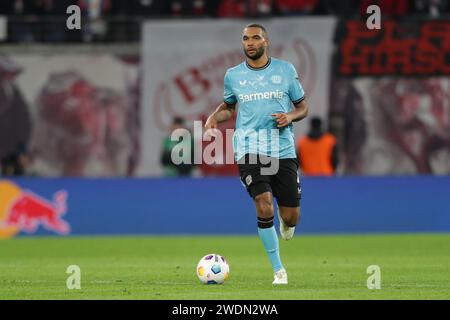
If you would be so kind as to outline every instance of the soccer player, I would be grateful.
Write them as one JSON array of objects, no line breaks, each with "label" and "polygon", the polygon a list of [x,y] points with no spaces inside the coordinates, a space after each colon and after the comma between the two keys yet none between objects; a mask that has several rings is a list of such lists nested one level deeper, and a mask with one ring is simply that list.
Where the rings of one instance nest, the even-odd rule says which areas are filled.
[{"label": "soccer player", "polygon": [[[218,123],[230,119],[235,111],[235,106],[239,103],[235,132],[233,136],[233,145],[235,157],[238,164],[241,180],[249,194],[253,198],[257,213],[258,233],[271,263],[274,273],[274,284],[288,284],[288,277],[280,258],[278,237],[274,225],[274,212],[273,197],[277,199],[281,238],[288,240],[292,238],[300,216],[300,203],[301,191],[298,174],[298,162],[296,154],[292,122],[300,121],[307,116],[308,110],[303,89],[294,66],[288,62],[268,56],[269,39],[265,28],[258,24],[249,24],[243,31],[242,42],[246,60],[240,64],[227,70],[224,79],[224,100],[208,118],[205,124],[205,129],[216,129]],[[269,174],[263,171],[274,163],[278,164],[276,172]]]}]

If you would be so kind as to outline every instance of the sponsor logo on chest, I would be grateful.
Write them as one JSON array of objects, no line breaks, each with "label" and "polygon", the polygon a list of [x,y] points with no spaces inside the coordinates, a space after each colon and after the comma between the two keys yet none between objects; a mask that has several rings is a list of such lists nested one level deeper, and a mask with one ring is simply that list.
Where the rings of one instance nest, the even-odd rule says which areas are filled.
[{"label": "sponsor logo on chest", "polygon": [[284,96],[284,92],[279,90],[275,90],[277,91],[269,91],[261,92],[246,94],[239,94],[238,97],[241,103],[246,102],[256,101],[274,99],[282,99]]}]

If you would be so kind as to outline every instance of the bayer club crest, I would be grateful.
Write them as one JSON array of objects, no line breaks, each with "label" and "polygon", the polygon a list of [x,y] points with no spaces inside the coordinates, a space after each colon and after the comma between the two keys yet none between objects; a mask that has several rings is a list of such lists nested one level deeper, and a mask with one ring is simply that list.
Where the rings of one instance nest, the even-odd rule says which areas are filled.
[{"label": "bayer club crest", "polygon": [[278,75],[273,75],[271,78],[272,83],[275,84],[280,84],[282,81],[282,77]]}]

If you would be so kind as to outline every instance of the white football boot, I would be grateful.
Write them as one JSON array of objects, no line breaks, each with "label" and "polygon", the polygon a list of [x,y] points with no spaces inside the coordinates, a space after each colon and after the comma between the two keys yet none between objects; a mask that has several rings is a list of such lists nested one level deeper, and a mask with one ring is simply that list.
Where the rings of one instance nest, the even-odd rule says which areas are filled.
[{"label": "white football boot", "polygon": [[280,230],[280,234],[282,239],[285,240],[289,240],[293,238],[295,231],[295,227],[290,227],[286,225],[281,216],[279,212],[279,210],[277,210],[278,218],[279,218]]},{"label": "white football boot", "polygon": [[274,273],[274,281],[271,283],[274,285],[288,284],[288,280],[287,273],[285,269],[280,269],[280,270]]}]

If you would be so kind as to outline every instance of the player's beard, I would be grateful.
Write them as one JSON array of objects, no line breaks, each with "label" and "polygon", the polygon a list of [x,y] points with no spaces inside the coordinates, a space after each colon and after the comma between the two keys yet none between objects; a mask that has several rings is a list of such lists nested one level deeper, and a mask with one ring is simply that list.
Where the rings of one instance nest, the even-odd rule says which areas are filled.
[{"label": "player's beard", "polygon": [[252,60],[257,60],[262,57],[265,53],[265,47],[262,46],[262,47],[255,49],[256,51],[254,55],[252,56],[248,54],[247,50],[244,50],[246,57]]}]

